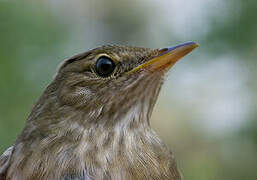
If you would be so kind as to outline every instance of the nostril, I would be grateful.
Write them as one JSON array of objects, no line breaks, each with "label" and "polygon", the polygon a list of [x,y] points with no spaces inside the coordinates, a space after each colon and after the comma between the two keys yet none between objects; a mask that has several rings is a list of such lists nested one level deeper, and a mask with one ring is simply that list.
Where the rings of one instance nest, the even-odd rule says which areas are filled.
[{"label": "nostril", "polygon": [[168,48],[164,48],[158,51],[160,52],[158,53],[162,54],[166,52],[167,50],[168,52]]}]

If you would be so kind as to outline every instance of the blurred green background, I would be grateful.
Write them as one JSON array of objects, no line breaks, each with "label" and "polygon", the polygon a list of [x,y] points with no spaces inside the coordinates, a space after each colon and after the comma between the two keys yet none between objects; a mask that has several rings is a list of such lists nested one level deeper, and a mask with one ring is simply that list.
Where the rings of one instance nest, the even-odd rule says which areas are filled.
[{"label": "blurred green background", "polygon": [[154,111],[151,122],[153,127],[175,154],[179,165],[186,179],[195,180],[243,180],[257,180],[257,57],[257,0],[233,0],[229,1],[217,0],[106,0],[97,1],[93,0],[47,0],[43,1],[5,0],[0,0],[0,154],[14,142],[16,137],[22,129],[25,121],[34,103],[55,74],[57,66],[62,60],[75,54],[103,44],[117,44],[139,46],[154,48],[171,46],[186,41],[195,41],[199,43],[200,47],[182,60],[172,69],[161,92],[160,97]]}]

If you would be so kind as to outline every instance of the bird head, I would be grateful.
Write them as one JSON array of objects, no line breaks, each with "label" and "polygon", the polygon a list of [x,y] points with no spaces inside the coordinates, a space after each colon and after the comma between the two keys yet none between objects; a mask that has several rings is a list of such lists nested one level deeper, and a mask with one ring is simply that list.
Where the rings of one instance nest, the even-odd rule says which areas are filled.
[{"label": "bird head", "polygon": [[45,100],[51,98],[50,93],[57,97],[54,101],[58,102],[58,106],[65,107],[69,107],[84,112],[88,115],[85,121],[97,123],[103,119],[105,124],[118,122],[122,119],[144,119],[149,120],[153,107],[155,103],[164,78],[167,71],[182,57],[197,47],[196,43],[190,42],[173,47],[153,50],[145,48],[121,46],[115,46],[109,45],[100,47],[78,55],[68,59],[61,65],[53,82],[48,88],[51,92],[46,92],[47,96],[43,96]]},{"label": "bird head", "polygon": [[116,127],[134,128],[143,125],[148,127],[150,117],[164,79],[166,73],[178,60],[198,46],[195,42],[190,42],[173,47],[161,49],[152,49],[122,46],[103,46],[75,56],[66,60],[60,67],[52,83],[46,89],[34,107],[29,117],[24,131],[26,135],[21,137],[37,136],[39,131],[46,136],[53,133],[61,136],[70,133],[77,137],[81,136],[86,128],[94,129],[101,126],[101,129],[113,129]]}]

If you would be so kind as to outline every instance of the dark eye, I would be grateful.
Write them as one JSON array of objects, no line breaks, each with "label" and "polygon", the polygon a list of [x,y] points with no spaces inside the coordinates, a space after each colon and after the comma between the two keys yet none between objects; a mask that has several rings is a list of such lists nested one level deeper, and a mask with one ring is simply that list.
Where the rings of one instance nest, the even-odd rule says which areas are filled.
[{"label": "dark eye", "polygon": [[95,65],[95,70],[98,75],[102,77],[106,77],[110,75],[111,75],[115,68],[115,64],[110,58],[103,56],[101,58],[100,56]]}]

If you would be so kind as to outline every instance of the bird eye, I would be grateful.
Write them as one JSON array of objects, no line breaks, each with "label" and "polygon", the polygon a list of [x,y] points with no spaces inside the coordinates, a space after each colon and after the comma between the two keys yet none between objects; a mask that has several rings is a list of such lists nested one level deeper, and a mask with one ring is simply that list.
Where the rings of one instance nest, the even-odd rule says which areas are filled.
[{"label": "bird eye", "polygon": [[102,77],[106,77],[110,75],[111,75],[114,70],[116,65],[115,64],[110,58],[103,56],[101,58],[100,56],[95,65],[95,70],[98,75]]}]

